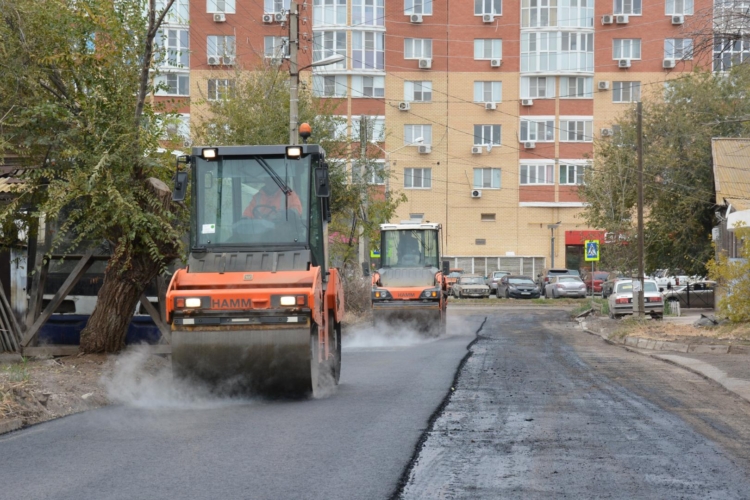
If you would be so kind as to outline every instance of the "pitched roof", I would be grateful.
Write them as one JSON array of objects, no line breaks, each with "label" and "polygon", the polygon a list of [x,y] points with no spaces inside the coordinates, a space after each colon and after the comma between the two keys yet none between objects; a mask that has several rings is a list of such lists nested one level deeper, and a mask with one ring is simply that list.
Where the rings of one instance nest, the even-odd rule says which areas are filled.
[{"label": "pitched roof", "polygon": [[714,179],[717,203],[723,203],[730,204],[738,210],[750,209],[750,139],[742,138],[713,138],[712,143],[712,148]]}]

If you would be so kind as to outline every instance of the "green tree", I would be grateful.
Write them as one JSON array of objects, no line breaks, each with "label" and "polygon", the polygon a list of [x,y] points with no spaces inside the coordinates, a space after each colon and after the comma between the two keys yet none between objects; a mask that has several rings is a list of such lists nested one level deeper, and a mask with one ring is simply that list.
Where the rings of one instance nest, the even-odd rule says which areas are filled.
[{"label": "green tree", "polygon": [[[375,138],[366,118],[361,120],[358,137],[344,137],[340,131],[347,125],[344,119],[336,114],[336,102],[315,97],[307,86],[301,84],[299,93],[298,114],[300,123],[307,122],[312,126],[312,135],[307,142],[319,144],[326,150],[332,193],[331,201],[332,221],[329,227],[329,234],[333,235],[330,247],[333,259],[338,265],[353,268],[357,261],[356,242],[363,233],[375,242],[378,225],[389,220],[405,196],[379,197],[370,182],[373,176],[388,176],[383,166],[375,161],[378,149],[369,142]],[[289,134],[289,75],[276,65],[264,64],[250,69],[238,68],[221,76],[231,82],[221,94],[210,100],[204,95],[195,103],[204,110],[193,128],[193,136],[198,143],[208,145],[228,145],[287,144]],[[346,165],[353,165],[351,171]]]},{"label": "green tree", "polygon": [[[680,268],[691,274],[704,274],[712,252],[710,235],[714,222],[714,190],[711,148],[711,137],[737,137],[746,134],[746,124],[736,117],[750,115],[750,101],[745,97],[750,85],[750,68],[743,64],[725,75],[697,71],[674,80],[663,90],[660,85],[644,89],[643,113],[645,236],[646,270],[661,268]],[[636,117],[634,107],[616,121],[616,132],[611,139],[597,141],[592,169],[581,192],[587,204],[582,216],[589,225],[619,234],[635,235],[637,192]],[[635,238],[629,238],[631,243],[622,250],[626,261],[634,263]]]},{"label": "green tree", "polygon": [[[112,251],[96,307],[80,339],[83,352],[116,352],[123,347],[126,330],[144,287],[180,253],[180,237],[183,232],[176,206],[171,203],[166,182],[171,178],[171,161],[158,152],[166,117],[150,103],[154,57],[154,39],[165,13],[155,11],[155,1],[69,0],[0,0],[0,65],[0,115],[5,117],[0,133],[0,155],[17,154],[23,159],[26,169],[15,200],[1,209],[0,222],[30,221],[41,217],[59,228],[51,250],[59,249],[64,239],[71,239],[73,247],[83,242],[106,240]],[[174,0],[167,0],[167,10]]]},{"label": "green tree", "polygon": [[717,282],[725,293],[721,296],[717,304],[720,315],[734,322],[750,322],[750,230],[746,228],[736,230],[736,238],[743,238],[741,253],[742,260],[731,260],[724,254],[718,255],[716,259],[708,263],[709,277]]}]

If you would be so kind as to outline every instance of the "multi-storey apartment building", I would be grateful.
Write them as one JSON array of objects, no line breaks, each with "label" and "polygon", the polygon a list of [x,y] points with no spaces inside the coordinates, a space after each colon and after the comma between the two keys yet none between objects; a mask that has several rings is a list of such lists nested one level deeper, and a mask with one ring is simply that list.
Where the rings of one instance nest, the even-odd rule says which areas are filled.
[{"label": "multi-storey apartment building", "polygon": [[[300,59],[303,66],[335,54],[345,55],[345,61],[316,69],[307,77],[317,95],[336,100],[338,113],[346,119],[346,133],[359,137],[358,124],[363,115],[373,124],[369,139],[376,141],[389,165],[390,177],[370,179],[408,195],[396,218],[441,222],[444,227],[444,253],[453,257],[454,266],[484,274],[498,268],[531,274],[551,265],[581,268],[584,239],[605,238],[578,218],[583,204],[577,192],[594,152],[594,142],[613,136],[612,122],[648,92],[662,92],[666,81],[693,67],[689,22],[700,13],[711,13],[710,0],[519,0],[300,0]],[[269,59],[285,57],[289,0],[190,0],[189,93],[195,110],[198,100],[220,98],[231,90],[231,70],[237,63],[248,69]],[[167,83],[181,95],[181,67]],[[169,43],[182,44],[180,34]]]}]

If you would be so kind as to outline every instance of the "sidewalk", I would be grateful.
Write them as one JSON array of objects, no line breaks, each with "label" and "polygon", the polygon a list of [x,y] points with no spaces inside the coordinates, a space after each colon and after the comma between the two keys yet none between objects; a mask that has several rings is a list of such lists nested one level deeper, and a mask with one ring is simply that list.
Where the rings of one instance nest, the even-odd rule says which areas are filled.
[{"label": "sidewalk", "polygon": [[[580,324],[585,332],[601,337],[608,342],[624,346],[628,350],[679,366],[687,370],[711,380],[750,403],[750,348],[745,345],[736,345],[718,342],[714,344],[663,341],[631,336],[620,339],[611,339],[608,332],[588,327],[585,321]],[[664,318],[665,322],[683,325],[690,325],[703,314],[710,314],[706,311],[697,311],[693,310],[678,318]]]}]

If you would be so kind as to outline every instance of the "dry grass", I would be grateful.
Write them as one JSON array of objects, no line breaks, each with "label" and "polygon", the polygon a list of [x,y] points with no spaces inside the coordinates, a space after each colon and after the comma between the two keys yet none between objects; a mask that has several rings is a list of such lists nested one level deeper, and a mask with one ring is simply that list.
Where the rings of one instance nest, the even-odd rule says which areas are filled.
[{"label": "dry grass", "polygon": [[634,318],[620,320],[614,330],[612,336],[618,338],[623,338],[627,336],[635,336],[649,339],[675,341],[683,341],[691,343],[708,343],[712,342],[725,343],[750,344],[750,324],[729,324],[712,327],[695,327],[691,324],[682,324],[665,321],[641,320]]}]

